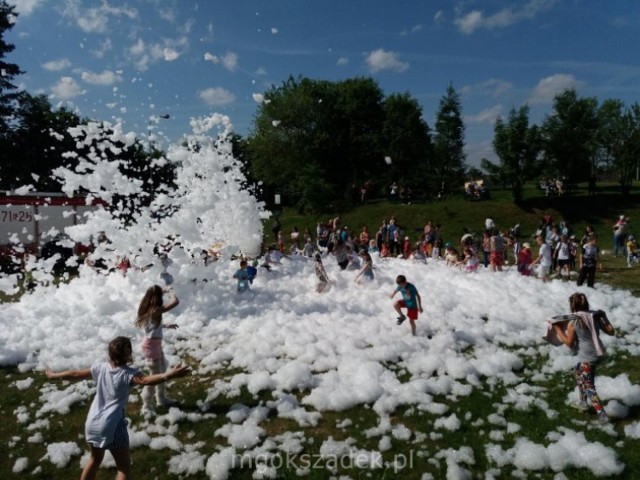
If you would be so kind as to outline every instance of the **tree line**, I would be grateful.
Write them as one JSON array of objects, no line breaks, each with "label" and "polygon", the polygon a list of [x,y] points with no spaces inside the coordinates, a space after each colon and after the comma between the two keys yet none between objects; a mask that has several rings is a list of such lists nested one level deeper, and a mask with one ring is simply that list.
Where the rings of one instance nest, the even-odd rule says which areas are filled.
[{"label": "tree line", "polygon": [[[365,185],[382,194],[392,182],[426,195],[461,188],[465,179],[487,176],[512,189],[515,201],[521,199],[524,182],[544,176],[562,177],[572,183],[584,181],[602,171],[616,172],[623,193],[628,193],[640,165],[640,107],[637,102],[629,106],[616,99],[608,99],[600,103],[594,97],[582,97],[573,89],[556,94],[551,111],[538,126],[530,122],[528,105],[513,108],[505,118],[499,117],[495,122],[493,145],[498,161],[481,160],[482,171],[467,165],[465,151],[465,127],[460,96],[450,84],[439,101],[433,128],[427,125],[420,103],[408,93],[385,94],[373,78],[362,77],[333,81],[291,77],[265,92],[256,112],[251,129],[246,138],[235,133],[231,139],[235,156],[243,162],[245,174],[252,184],[260,184],[263,197],[270,201],[275,193],[281,193],[302,212],[318,211],[344,198],[345,193]],[[61,166],[73,168],[78,157],[62,154],[76,150],[76,143],[68,129],[91,121],[64,107],[54,109],[46,96],[19,91],[14,82],[24,72],[6,58],[15,48],[4,39],[18,16],[6,0],[0,0],[0,139],[0,189],[8,190],[27,184],[40,191],[59,191],[60,185],[52,171]],[[103,161],[118,161],[122,170],[143,180],[147,199],[161,185],[170,184],[174,166],[148,161],[163,154],[152,147],[137,143],[122,149],[117,158],[110,149],[102,150]],[[85,147],[89,152],[98,145]],[[107,131],[108,124],[99,121]]]}]

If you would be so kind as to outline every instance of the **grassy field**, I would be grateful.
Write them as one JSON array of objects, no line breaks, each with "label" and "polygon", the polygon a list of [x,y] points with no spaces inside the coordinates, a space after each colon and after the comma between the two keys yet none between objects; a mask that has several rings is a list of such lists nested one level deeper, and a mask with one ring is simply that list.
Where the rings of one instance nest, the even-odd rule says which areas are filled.
[{"label": "grassy field", "polygon": [[[317,425],[304,427],[270,413],[260,425],[277,444],[284,442],[283,432],[291,432],[305,439],[298,444],[302,450],[277,472],[279,478],[298,478],[299,472],[311,479],[325,479],[332,475],[345,475],[353,479],[446,478],[448,457],[455,454],[459,463],[476,478],[486,478],[487,471],[497,478],[511,478],[517,474],[513,465],[501,466],[487,460],[483,446],[489,442],[500,443],[504,449],[511,448],[518,437],[525,436],[535,443],[548,444],[547,433],[564,427],[583,432],[588,441],[600,443],[615,450],[626,467],[618,478],[640,479],[640,440],[628,439],[623,432],[624,426],[639,419],[640,408],[632,408],[627,419],[614,422],[606,428],[595,426],[589,416],[569,410],[564,402],[573,383],[567,374],[541,375],[539,368],[546,359],[533,357],[523,348],[514,352],[527,361],[517,374],[521,381],[537,388],[527,409],[504,401],[515,387],[495,380],[485,380],[468,395],[435,397],[433,401],[449,406],[448,416],[455,412],[461,427],[452,431],[435,426],[439,416],[410,406],[399,408],[391,419],[395,434],[390,436],[390,449],[382,453],[386,465],[374,470],[354,468],[349,463],[334,465],[325,457],[322,469],[305,468],[319,457],[321,443],[330,437],[336,440],[354,439],[359,449],[380,451],[379,436],[369,437],[363,433],[378,426],[378,415],[367,405],[341,412],[324,412]],[[356,209],[308,217],[299,216],[287,208],[281,214],[282,230],[288,234],[294,226],[315,230],[315,222],[340,214],[344,224],[357,231],[365,223],[373,234],[383,219],[394,215],[415,240],[426,220],[442,224],[445,238],[456,242],[465,228],[480,232],[487,216],[493,217],[502,229],[519,223],[525,236],[533,234],[541,216],[548,211],[556,221],[565,219],[579,235],[587,223],[592,224],[600,235],[600,244],[605,253],[596,281],[633,291],[636,296],[640,296],[640,268],[627,269],[625,259],[611,256],[611,225],[622,212],[632,218],[631,231],[636,233],[634,220],[640,218],[640,194],[636,189],[629,198],[621,198],[613,187],[604,189],[595,197],[589,197],[581,191],[572,197],[546,198],[533,189],[525,191],[525,202],[513,205],[508,191],[494,191],[489,201],[471,202],[455,197],[440,202],[405,205],[376,200]],[[45,414],[50,424],[42,429],[43,439],[25,427],[37,421],[34,415],[42,402],[39,391],[46,381],[41,373],[19,371],[15,368],[3,368],[0,372],[0,413],[4,419],[0,424],[0,437],[5,453],[0,458],[1,478],[61,479],[79,477],[79,456],[73,456],[67,466],[60,469],[47,460],[41,461],[51,443],[74,442],[84,448],[81,434],[89,403],[87,399],[73,404],[69,415]],[[157,437],[172,434],[182,445],[182,450],[207,452],[205,457],[193,458],[192,463],[207,462],[208,456],[227,446],[226,439],[214,432],[229,422],[226,415],[233,405],[240,403],[250,407],[265,406],[273,399],[268,391],[254,395],[243,389],[238,396],[216,398],[207,412],[212,415],[197,422],[167,416],[156,430]],[[145,446],[133,449],[134,477],[144,479],[176,479],[188,476],[170,473],[169,459],[180,453],[169,448],[154,449]],[[216,380],[229,378],[237,372],[230,368],[209,375],[190,378],[172,385],[170,393],[183,401],[184,411],[197,415],[203,412],[197,405]],[[599,374],[612,377],[626,373],[634,384],[640,383],[640,363],[636,357],[612,354],[599,370]],[[139,404],[133,404],[128,411],[134,431],[143,430],[148,424],[139,414]],[[564,469],[565,478],[589,479],[597,477],[586,469]],[[526,471],[525,478],[553,479],[556,471]],[[253,468],[235,469],[230,478],[246,479],[255,478]],[[27,458],[27,467],[20,473],[11,473],[17,458]],[[399,365],[386,365],[401,377],[410,375]],[[102,469],[99,479],[114,478],[114,469]],[[558,418],[549,418],[545,412],[550,409],[562,413]],[[27,389],[16,388],[28,378],[34,383]],[[210,477],[201,471],[187,478],[205,479]],[[490,422],[493,413],[508,423]],[[458,451],[462,446],[470,446],[468,451]],[[20,413],[28,418],[19,422]],[[305,392],[296,392],[300,399]]]}]

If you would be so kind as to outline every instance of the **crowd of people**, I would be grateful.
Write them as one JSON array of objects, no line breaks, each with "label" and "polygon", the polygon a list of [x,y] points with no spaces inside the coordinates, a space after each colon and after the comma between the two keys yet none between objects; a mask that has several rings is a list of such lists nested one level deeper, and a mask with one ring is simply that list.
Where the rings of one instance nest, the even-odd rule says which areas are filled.
[{"label": "crowd of people", "polygon": [[[273,231],[275,243],[268,247],[263,266],[269,267],[275,261],[288,254],[322,258],[333,255],[341,269],[364,269],[358,275],[358,279],[374,277],[372,259],[393,257],[424,262],[432,260],[444,261],[447,265],[475,273],[481,265],[493,272],[501,272],[506,264],[514,266],[521,275],[538,277],[545,282],[557,277],[567,282],[574,276],[578,286],[585,284],[594,287],[596,271],[600,265],[600,250],[596,233],[591,225],[587,225],[582,233],[574,231],[566,220],[555,222],[550,213],[542,215],[534,235],[528,240],[522,236],[519,224],[503,230],[497,228],[495,219],[487,217],[480,235],[466,231],[457,242],[445,241],[442,225],[428,220],[413,242],[407,229],[399,223],[395,216],[383,220],[373,234],[365,224],[353,231],[336,216],[324,222],[318,222],[314,233],[307,228],[302,234],[294,226],[287,249],[284,235],[278,221]],[[640,265],[640,253],[635,237],[629,234],[629,217],[621,215],[613,226],[614,238],[613,256],[620,254],[626,258],[629,268],[635,263]]]}]

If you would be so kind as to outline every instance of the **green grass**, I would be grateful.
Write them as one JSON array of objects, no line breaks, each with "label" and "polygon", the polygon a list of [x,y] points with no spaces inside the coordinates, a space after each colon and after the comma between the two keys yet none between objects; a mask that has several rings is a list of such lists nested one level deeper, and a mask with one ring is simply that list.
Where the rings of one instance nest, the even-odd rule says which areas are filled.
[{"label": "green grass", "polygon": [[[616,437],[593,425],[593,416],[572,410],[565,405],[567,394],[574,385],[569,374],[556,374],[533,379],[547,359],[532,356],[524,349],[513,349],[526,366],[517,373],[520,382],[544,389],[531,396],[545,401],[560,416],[550,419],[543,408],[533,405],[522,411],[503,399],[514,386],[484,379],[481,388],[474,387],[468,396],[449,397],[435,396],[433,401],[448,405],[446,416],[455,414],[462,423],[455,431],[435,428],[436,416],[412,406],[400,406],[389,419],[393,426],[405,425],[412,433],[408,440],[391,439],[391,449],[383,453],[385,463],[397,458],[409,459],[413,466],[397,473],[389,466],[377,470],[340,468],[334,473],[356,479],[420,479],[423,473],[430,473],[435,478],[446,478],[447,460],[437,456],[439,452],[467,446],[473,450],[473,463],[461,464],[477,478],[484,478],[487,471],[501,472],[500,478],[511,478],[515,474],[513,465],[499,467],[487,459],[484,448],[487,443],[499,444],[505,450],[511,448],[520,436],[543,445],[549,445],[547,434],[563,427],[583,433],[587,439],[614,449],[626,467],[620,479],[640,479],[640,440],[628,439],[623,432],[624,426],[639,419],[640,408],[633,407],[627,419],[613,422]],[[524,235],[532,235],[542,214],[549,211],[556,220],[568,220],[576,232],[581,233],[586,223],[592,223],[600,234],[600,245],[606,251],[611,249],[611,226],[620,212],[640,220],[640,195],[636,189],[628,199],[622,198],[611,187],[592,199],[580,191],[573,197],[545,198],[532,188],[525,192],[525,200],[519,205],[512,204],[508,191],[494,191],[492,200],[470,203],[457,196],[442,202],[407,205],[376,201],[355,209],[305,217],[285,208],[281,217],[284,232],[288,234],[293,226],[315,230],[315,222],[340,214],[344,223],[356,231],[365,223],[372,234],[383,219],[395,215],[415,240],[427,219],[444,226],[445,238],[456,241],[465,227],[480,232],[487,216],[492,216],[503,229],[520,222]],[[26,430],[26,426],[34,422],[33,414],[41,404],[39,390],[47,380],[39,372],[20,372],[15,368],[0,369],[0,412],[0,436],[5,452],[0,458],[2,478],[60,479],[79,477],[79,457],[75,456],[65,468],[59,469],[47,461],[40,461],[45,454],[47,443],[74,442],[84,449],[81,433],[88,408],[88,400],[73,405],[69,415],[49,414],[50,427],[40,429],[46,443],[33,443],[26,440],[36,432]],[[280,418],[273,412],[260,424],[269,438],[288,432],[302,432],[305,440],[301,454],[316,460],[322,443],[330,437],[336,440],[354,439],[358,449],[378,451],[379,436],[368,437],[365,430],[377,427],[379,418],[368,404],[340,412],[325,412],[316,426],[301,428],[294,421]],[[227,446],[227,440],[214,432],[228,422],[226,414],[234,404],[241,403],[250,407],[263,406],[272,399],[271,392],[264,391],[254,395],[243,389],[238,396],[213,398],[209,412],[216,416],[199,422],[179,421],[173,435],[186,445],[203,442],[196,450],[208,456]],[[186,412],[200,412],[196,402],[204,400],[214,380],[230,378],[239,371],[229,368],[214,373],[175,382],[170,389],[171,395],[181,399]],[[141,447],[132,451],[134,477],[145,479],[176,479],[181,477],[168,474],[168,460],[178,453],[167,449],[157,450]],[[627,269],[625,259],[605,254],[596,281],[627,289],[640,297],[640,268]],[[625,373],[633,383],[640,383],[640,360],[634,356],[613,353],[599,370],[599,374],[612,377]],[[492,425],[487,418],[497,413],[506,420],[520,426],[520,431],[508,434],[504,426]],[[128,407],[128,414],[136,430],[143,430],[144,420],[139,414],[140,402]],[[587,469],[567,469],[562,472],[569,478],[590,479],[596,477]],[[526,478],[554,479],[556,471],[526,471]],[[248,468],[233,470],[230,479],[251,479],[255,471]],[[10,473],[18,457],[28,457],[28,468],[20,474]],[[412,379],[400,365],[386,364],[404,383]],[[310,469],[305,479],[326,479],[329,475],[326,469]],[[33,377],[34,383],[28,390],[17,390],[15,381]],[[18,424],[16,412],[23,406],[31,414],[27,422]],[[278,470],[278,478],[299,478],[292,468]],[[114,478],[113,469],[101,469],[98,479]],[[207,479],[208,475],[201,472],[188,478]],[[299,455],[293,464],[304,466],[304,458]],[[347,420],[352,424],[344,428],[337,426]],[[309,392],[293,392],[299,399]],[[495,435],[503,435],[503,441],[491,440]],[[19,300],[4,297],[0,301]]]}]

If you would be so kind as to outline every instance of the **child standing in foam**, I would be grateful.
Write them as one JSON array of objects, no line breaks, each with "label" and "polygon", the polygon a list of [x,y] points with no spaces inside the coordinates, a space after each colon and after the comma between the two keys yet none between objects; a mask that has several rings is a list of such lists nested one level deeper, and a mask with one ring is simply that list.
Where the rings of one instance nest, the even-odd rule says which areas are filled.
[{"label": "child standing in foam", "polygon": [[89,410],[85,424],[85,438],[91,449],[91,453],[81,475],[81,479],[95,479],[106,450],[110,451],[115,461],[118,479],[131,478],[131,464],[127,426],[125,413],[130,391],[134,385],[158,385],[172,378],[186,375],[190,372],[187,366],[178,365],[165,373],[144,376],[137,369],[128,365],[133,362],[131,340],[126,337],[117,337],[109,343],[109,362],[95,362],[90,368],[78,370],[68,370],[55,373],[49,369],[45,370],[48,379],[94,380],[96,387],[96,393]]},{"label": "child standing in foam", "polygon": [[[162,289],[158,284],[148,288],[138,307],[138,313],[134,325],[138,328],[144,328],[144,338],[142,344],[142,352],[152,373],[157,374],[164,373],[167,368],[167,363],[162,349],[163,329],[178,329],[177,324],[162,324],[162,315],[176,307],[180,302],[171,288]],[[167,397],[165,385],[161,384],[156,387],[148,386],[144,387],[142,394],[143,405],[142,412],[145,416],[153,415],[152,400],[155,392],[157,406],[171,406],[177,404],[176,400]],[[168,294],[168,302],[163,304],[163,292]]]},{"label": "child standing in foam", "polygon": [[237,279],[237,289],[238,293],[242,293],[249,289],[250,277],[248,270],[247,272],[248,262],[245,260],[241,260],[240,264],[240,268],[234,273],[233,278]]},{"label": "child standing in foam", "polygon": [[[394,308],[398,314],[397,320],[397,324],[400,325],[409,317],[411,328],[412,334],[416,336],[416,326],[415,322],[418,317],[418,312],[422,313],[423,311],[420,294],[418,292],[415,286],[407,281],[405,275],[398,275],[396,279],[397,286],[393,293],[389,297],[393,299],[397,292],[400,292],[402,296],[402,300],[399,300],[394,303]],[[401,308],[407,308],[407,316],[402,313]]]},{"label": "child standing in foam", "polygon": [[537,264],[538,268],[537,274],[545,283],[548,279],[552,265],[552,253],[551,246],[547,243],[542,235],[538,235],[536,238],[536,241],[539,247],[539,254],[537,258],[531,262],[530,266],[532,267]]},{"label": "child standing in foam", "polygon": [[316,287],[316,293],[322,293],[327,291],[330,286],[329,279],[322,262],[322,257],[320,253],[316,253],[315,258],[315,264],[314,268],[318,283]]},{"label": "child standing in foam", "polygon": [[359,282],[360,278],[363,278],[369,281],[374,280],[373,263],[372,258],[368,252],[362,251],[360,255],[363,260],[363,265],[355,278],[355,282]]},{"label": "child standing in foam", "polygon": [[584,293],[574,293],[569,299],[572,314],[564,332],[561,324],[556,323],[553,326],[558,339],[567,346],[573,349],[577,348],[578,356],[578,362],[573,370],[579,392],[579,402],[575,407],[583,411],[587,411],[589,407],[587,401],[589,399],[597,414],[600,422],[604,423],[608,421],[608,417],[602,405],[595,388],[595,378],[596,366],[605,355],[605,350],[599,337],[600,331],[612,336],[616,332],[605,314],[602,310],[593,311],[589,310],[589,303]]}]

